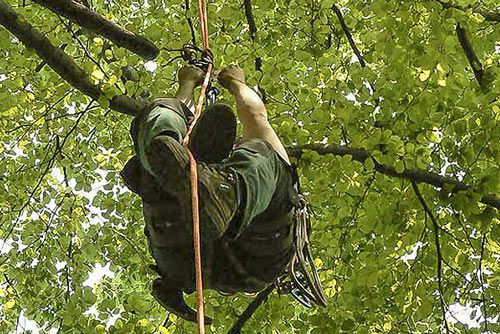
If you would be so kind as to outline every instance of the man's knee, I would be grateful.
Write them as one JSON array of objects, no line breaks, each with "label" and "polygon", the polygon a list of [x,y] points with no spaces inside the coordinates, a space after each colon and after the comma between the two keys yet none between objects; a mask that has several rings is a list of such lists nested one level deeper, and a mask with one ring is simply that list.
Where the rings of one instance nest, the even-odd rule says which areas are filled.
[{"label": "man's knee", "polygon": [[[181,131],[186,128],[190,121],[192,116],[188,108],[179,100],[175,98],[161,98],[153,101],[144,108],[134,119],[131,124],[130,130],[130,134],[136,146],[140,136],[141,137],[145,137],[139,134],[150,131],[158,131],[158,129],[165,128],[165,131],[179,130]],[[180,127],[183,129],[176,129]]]}]

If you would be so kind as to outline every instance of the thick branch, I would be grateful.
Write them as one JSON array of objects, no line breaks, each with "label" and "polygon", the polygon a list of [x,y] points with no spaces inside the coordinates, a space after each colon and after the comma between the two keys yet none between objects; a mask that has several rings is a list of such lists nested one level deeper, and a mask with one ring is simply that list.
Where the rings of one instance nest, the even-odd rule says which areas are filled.
[{"label": "thick branch", "polygon": [[487,89],[488,80],[487,80],[485,71],[483,69],[482,65],[474,51],[472,46],[467,36],[466,30],[458,24],[457,24],[456,28],[456,32],[458,39],[465,54],[471,66],[474,73],[475,77],[482,89]]},{"label": "thick branch", "polygon": [[477,9],[473,11],[483,16],[486,21],[491,21],[500,22],[500,12],[490,12],[484,11],[480,9]]},{"label": "thick branch", "polygon": [[33,1],[67,18],[73,22],[112,41],[117,45],[125,48],[135,53],[148,60],[153,59],[158,55],[159,49],[151,42],[145,38],[137,35],[125,29],[106,19],[97,13],[84,6],[72,0],[35,0]]},{"label": "thick branch", "polygon": [[355,43],[349,29],[346,24],[342,15],[342,13],[338,7],[334,4],[332,6],[332,10],[334,11],[338,18],[341,25],[342,29],[346,36],[353,51],[356,55],[362,67],[365,67],[366,65],[365,61]]},{"label": "thick branch", "polygon": [[252,10],[252,7],[251,0],[244,0],[244,4],[245,14],[249,28],[250,34],[252,40],[253,42],[257,33],[257,29],[254,18]]},{"label": "thick branch", "polygon": [[241,333],[241,330],[245,324],[250,318],[257,309],[261,305],[266,301],[267,301],[268,297],[274,289],[276,287],[273,285],[271,285],[265,289],[266,290],[261,291],[247,307],[245,310],[239,317],[235,323],[229,331],[228,334],[237,334]]},{"label": "thick branch", "polygon": [[[383,174],[395,177],[407,179],[414,182],[425,183],[442,188],[446,186],[451,187],[451,192],[463,191],[471,189],[469,186],[452,178],[439,175],[435,173],[416,169],[409,169],[405,170],[401,173],[396,172],[395,167],[380,164],[375,161],[375,170]],[[325,155],[330,154],[342,156],[347,155],[351,155],[353,160],[364,163],[371,156],[368,152],[362,149],[354,149],[346,146],[336,145],[307,144],[299,147],[295,146],[287,148],[289,153],[292,157],[300,158],[304,150],[311,150],[316,152],[321,155]],[[500,210],[500,198],[493,194],[483,196],[480,202],[494,207]]]},{"label": "thick branch", "polygon": [[[2,25],[19,39],[27,48],[34,49],[37,54],[41,58],[57,73],[72,86],[79,90],[93,99],[97,101],[102,93],[99,86],[93,84],[86,73],[61,49],[53,45],[44,35],[39,32],[23,19],[18,16],[10,6],[0,0],[0,24]],[[144,105],[144,103],[123,95],[119,95],[112,98],[110,102],[110,108],[125,114],[135,116]]]}]

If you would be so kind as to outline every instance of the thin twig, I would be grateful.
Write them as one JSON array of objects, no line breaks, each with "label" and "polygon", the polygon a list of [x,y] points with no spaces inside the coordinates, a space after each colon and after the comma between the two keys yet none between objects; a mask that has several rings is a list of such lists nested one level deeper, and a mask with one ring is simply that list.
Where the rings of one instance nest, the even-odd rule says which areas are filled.
[{"label": "thin twig", "polygon": [[412,186],[415,193],[422,206],[427,214],[431,220],[433,226],[434,234],[434,239],[436,248],[437,256],[437,274],[440,304],[442,312],[443,321],[446,329],[446,333],[450,333],[448,322],[446,318],[446,311],[447,307],[445,303],[444,296],[444,292],[442,274],[442,262],[443,258],[442,256],[439,235],[439,226],[431,210],[430,210],[421,194],[417,185],[415,182],[411,182]]},{"label": "thin twig", "polygon": [[484,332],[487,333],[489,332],[488,327],[488,315],[485,294],[484,292],[485,288],[484,279],[482,267],[482,264],[484,256],[484,252],[486,240],[486,234],[484,234],[482,238],[481,245],[481,250],[478,268],[479,266],[479,281],[481,285],[481,297],[482,311],[484,319]]},{"label": "thin twig", "polygon": [[341,25],[342,29],[346,36],[353,51],[357,57],[360,63],[363,68],[367,66],[360,52],[355,43],[351,33],[344,20],[342,13],[338,7],[334,4],[332,6],[332,10],[334,11],[338,18]]},{"label": "thin twig", "polygon": [[188,13],[190,9],[190,2],[189,0],[185,0],[184,6],[185,8],[184,14],[187,21],[190,29],[191,39],[191,43],[192,45],[196,45],[196,35],[195,31],[191,17],[189,17]]},{"label": "thin twig", "polygon": [[251,0],[244,0],[244,6],[245,14],[249,28],[250,36],[252,41],[254,41],[257,33],[257,28],[255,23],[254,16],[252,11],[252,7]]},{"label": "thin twig", "polygon": [[[62,153],[62,149],[70,135],[75,131],[79,124],[81,120],[86,113],[82,113],[77,119],[70,130],[66,134],[61,144],[56,134],[56,141],[55,149],[51,157],[47,159],[49,152],[48,148],[45,149],[46,153],[44,158],[42,162],[39,167],[44,165],[42,164],[47,164],[43,172],[41,173],[35,186],[30,192],[27,199],[21,207],[18,212],[17,218],[7,233],[4,239],[8,239],[15,229],[17,225],[20,221],[22,213],[28,206],[41,185],[46,176],[55,163],[58,154]],[[90,110],[94,101],[92,101],[86,106],[85,110],[86,112]],[[8,258],[0,264],[0,265],[6,263]],[[49,142],[47,145],[51,144]]]},{"label": "thin twig", "polygon": [[[89,51],[88,49],[83,43],[78,36],[73,30],[70,25],[66,22],[64,20],[59,14],[58,17],[60,21],[66,28],[73,38],[80,46],[86,55],[99,69],[105,76],[107,78],[109,78],[109,76],[98,61],[94,59],[92,55]],[[62,50],[64,50],[63,47]]]}]

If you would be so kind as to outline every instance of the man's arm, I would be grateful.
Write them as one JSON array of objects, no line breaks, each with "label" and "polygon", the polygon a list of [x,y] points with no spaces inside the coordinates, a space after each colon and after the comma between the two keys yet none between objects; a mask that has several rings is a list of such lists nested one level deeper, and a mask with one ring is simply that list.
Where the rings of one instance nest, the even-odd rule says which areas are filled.
[{"label": "man's arm", "polygon": [[193,114],[195,113],[194,90],[196,87],[201,85],[205,76],[204,72],[198,68],[192,65],[186,65],[180,69],[178,73],[178,77],[179,87],[175,96],[178,99],[186,105]]},{"label": "man's arm", "polygon": [[230,91],[235,97],[238,116],[243,126],[243,140],[246,141],[253,139],[261,139],[266,140],[281,157],[290,164],[290,161],[285,149],[279,138],[269,122],[267,116],[267,112],[264,104],[255,91],[248,87],[245,83],[244,73],[242,69],[236,66],[230,66],[220,72],[218,78],[222,85]]}]

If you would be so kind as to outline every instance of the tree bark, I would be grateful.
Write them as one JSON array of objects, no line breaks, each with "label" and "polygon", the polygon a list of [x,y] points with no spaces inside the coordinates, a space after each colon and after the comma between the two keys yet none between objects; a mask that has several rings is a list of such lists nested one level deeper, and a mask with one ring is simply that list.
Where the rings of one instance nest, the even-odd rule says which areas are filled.
[{"label": "tree bark", "polygon": [[54,12],[67,18],[71,21],[90,31],[94,32],[112,41],[117,45],[125,48],[148,60],[155,59],[159,52],[159,49],[152,42],[125,29],[106,19],[99,14],[80,4],[71,0],[35,0],[33,1],[49,9]]},{"label": "tree bark", "polygon": [[484,90],[488,90],[488,79],[487,74],[484,70],[482,65],[477,56],[467,36],[466,30],[458,23],[456,26],[456,31],[457,37],[464,52],[472,69],[476,79],[480,86]]},{"label": "tree bark", "polygon": [[332,9],[335,13],[341,25],[341,27],[346,36],[351,47],[353,51],[357,57],[360,64],[363,68],[366,67],[366,64],[363,57],[358,49],[350,31],[346,24],[341,11],[335,4],[332,4]]},{"label": "tree bark", "polygon": [[[98,100],[102,93],[100,87],[91,82],[88,75],[60,48],[55,46],[42,34],[18,15],[11,7],[2,1],[0,1],[0,24],[2,25],[13,34],[28,48],[32,49],[57,73],[72,86],[79,90],[93,99]],[[117,111],[134,117],[144,106],[144,102],[136,100],[124,95],[116,95],[110,101],[110,108]]]},{"label": "tree bark", "polygon": [[453,1],[451,0],[446,1],[442,0],[437,0],[442,6],[442,7],[446,9],[451,9],[449,8],[460,10],[466,12],[471,8],[473,12],[478,14],[484,17],[485,21],[489,21],[498,22],[500,21],[500,12],[496,11],[491,11],[485,10],[481,8],[477,5],[471,5],[465,6],[455,5]]},{"label": "tree bark", "polygon": [[254,41],[257,33],[257,29],[254,18],[252,10],[252,7],[251,0],[244,0],[244,6],[245,14],[249,28],[250,36],[252,41]]},{"label": "tree bark", "polygon": [[[468,185],[450,177],[442,176],[436,173],[415,169],[409,169],[405,170],[401,173],[396,172],[395,167],[379,164],[374,160],[375,166],[375,170],[381,173],[389,176],[407,179],[414,182],[430,184],[431,185],[442,188],[446,186],[451,186],[451,192],[466,191],[472,188]],[[334,145],[307,144],[309,145],[295,146],[289,147],[287,150],[290,155],[296,158],[300,158],[304,150],[309,150],[314,151],[321,155],[331,154],[340,156],[351,155],[353,160],[363,163],[369,158],[371,158],[370,154],[366,151],[362,149],[356,149],[345,146]],[[489,194],[482,197],[481,202],[494,207],[500,210],[500,198],[493,194]]]}]

